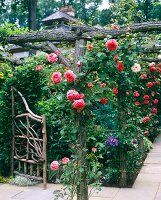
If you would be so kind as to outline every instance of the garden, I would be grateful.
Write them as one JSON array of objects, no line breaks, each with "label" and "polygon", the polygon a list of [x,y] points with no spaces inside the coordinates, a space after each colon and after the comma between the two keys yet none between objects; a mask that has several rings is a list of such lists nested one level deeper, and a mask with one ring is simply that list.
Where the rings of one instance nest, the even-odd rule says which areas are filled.
[{"label": "garden", "polygon": [[[133,13],[125,20],[118,11],[119,10],[126,14],[129,10],[129,3],[122,0],[113,17],[113,22],[101,30],[91,25],[79,24],[70,24],[68,29],[45,29],[36,31],[18,27],[12,24],[4,24],[0,26],[0,41],[3,48],[1,56],[0,77],[0,171],[2,182],[7,180],[3,177],[13,176],[15,168],[21,174],[34,177],[42,177],[46,188],[46,182],[57,184],[61,183],[65,185],[69,192],[69,199],[73,199],[76,194],[78,200],[89,200],[88,186],[100,190],[102,186],[111,187],[132,187],[155,138],[160,134],[160,121],[161,63],[161,22],[157,20],[137,23],[132,19],[135,7],[131,7]],[[32,55],[24,59],[15,59],[10,53],[6,53],[9,44],[20,45],[28,50]],[[41,54],[35,55],[35,50],[41,50]],[[39,124],[31,120],[37,120]]]}]

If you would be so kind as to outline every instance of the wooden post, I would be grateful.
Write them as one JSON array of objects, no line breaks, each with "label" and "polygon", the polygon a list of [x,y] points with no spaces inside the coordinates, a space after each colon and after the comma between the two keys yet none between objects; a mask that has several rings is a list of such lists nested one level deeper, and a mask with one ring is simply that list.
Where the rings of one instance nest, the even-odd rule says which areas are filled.
[{"label": "wooden post", "polygon": [[14,148],[15,142],[15,132],[14,119],[15,115],[14,100],[14,92],[13,87],[11,87],[11,91],[12,105],[12,145],[11,160],[11,176],[13,176],[14,172],[14,152],[15,146]]},{"label": "wooden post", "polygon": [[47,141],[46,128],[46,117],[44,114],[42,117],[43,129],[42,127],[43,139],[43,184],[45,190],[47,187],[47,165],[46,150]]}]

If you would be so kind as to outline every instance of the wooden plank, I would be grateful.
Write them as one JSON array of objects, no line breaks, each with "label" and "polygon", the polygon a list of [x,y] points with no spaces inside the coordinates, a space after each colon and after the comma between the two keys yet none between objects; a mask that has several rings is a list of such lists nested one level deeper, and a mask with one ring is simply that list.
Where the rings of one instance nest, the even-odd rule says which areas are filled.
[{"label": "wooden plank", "polygon": [[30,163],[35,164],[42,163],[42,161],[39,161],[37,162],[33,160],[21,159],[16,156],[14,156],[14,159],[18,160],[25,163]]}]

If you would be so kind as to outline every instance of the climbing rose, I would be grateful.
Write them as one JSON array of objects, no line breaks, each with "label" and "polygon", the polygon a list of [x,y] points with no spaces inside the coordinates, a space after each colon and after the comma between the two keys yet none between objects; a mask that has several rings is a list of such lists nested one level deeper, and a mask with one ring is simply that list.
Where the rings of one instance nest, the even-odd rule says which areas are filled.
[{"label": "climbing rose", "polygon": [[139,92],[136,91],[133,93],[134,97],[139,97],[140,96]]},{"label": "climbing rose", "polygon": [[88,83],[87,87],[88,85],[88,88],[92,88],[93,86],[93,84],[92,83]]},{"label": "climbing rose", "polygon": [[39,70],[43,69],[43,66],[41,65],[39,65],[35,67],[35,71],[39,71]]},{"label": "climbing rose", "polygon": [[118,73],[119,72],[120,72],[124,70],[124,67],[122,62],[117,62]]},{"label": "climbing rose", "polygon": [[147,74],[143,74],[139,77],[141,77],[141,79],[146,79],[147,78]]},{"label": "climbing rose", "polygon": [[97,150],[97,148],[96,147],[92,147],[92,151],[94,154]]},{"label": "climbing rose", "polygon": [[144,135],[148,135],[149,133],[149,131],[145,131],[144,134]]},{"label": "climbing rose", "polygon": [[155,114],[157,113],[157,108],[153,108],[153,109],[152,113]]},{"label": "climbing rose", "polygon": [[57,55],[55,53],[51,53],[47,55],[47,60],[51,63],[53,63],[57,61],[58,59]]},{"label": "climbing rose", "polygon": [[110,40],[109,39],[106,43],[106,48],[111,51],[116,50],[118,48],[118,44],[116,40],[114,39]]},{"label": "climbing rose", "polygon": [[82,65],[82,64],[79,60],[77,63],[77,67],[81,67]]},{"label": "climbing rose", "polygon": [[73,71],[69,70],[67,70],[64,75],[66,80],[69,82],[74,82],[76,78],[76,76]]},{"label": "climbing rose", "polygon": [[140,104],[140,102],[136,101],[135,104],[137,106],[141,105]]},{"label": "climbing rose", "polygon": [[119,58],[118,55],[115,55],[113,59],[116,60],[120,59]]},{"label": "climbing rose", "polygon": [[69,90],[67,93],[67,99],[71,101],[77,100],[80,99],[80,94],[75,90]]},{"label": "climbing rose", "polygon": [[141,122],[145,123],[150,121],[150,118],[147,116],[141,120],[143,121]]},{"label": "climbing rose", "polygon": [[73,108],[74,108],[79,111],[83,109],[86,105],[86,104],[83,99],[78,99],[80,100],[75,100],[73,104]]},{"label": "climbing rose", "polygon": [[101,98],[100,101],[102,104],[107,104],[108,100],[107,98]]},{"label": "climbing rose", "polygon": [[118,88],[113,88],[112,90],[114,94],[118,94]]},{"label": "climbing rose", "polygon": [[140,64],[136,63],[131,67],[131,70],[136,73],[139,72],[140,72],[141,68]]},{"label": "climbing rose", "polygon": [[59,49],[57,49],[55,53],[57,54],[55,55],[57,55],[61,54],[61,50]]},{"label": "climbing rose", "polygon": [[150,99],[149,98],[149,95],[144,95],[143,99],[144,98],[146,100]]},{"label": "climbing rose", "polygon": [[103,88],[106,87],[106,83],[103,83],[99,85]]},{"label": "climbing rose", "polygon": [[148,65],[151,67],[155,67],[155,62],[153,62]]},{"label": "climbing rose", "polygon": [[154,104],[158,104],[159,100],[157,99],[156,98],[153,102]]},{"label": "climbing rose", "polygon": [[71,160],[69,158],[65,157],[63,158],[62,159],[62,164],[69,164],[67,163]]},{"label": "climbing rose", "polygon": [[113,24],[112,27],[113,30],[117,30],[117,28],[118,28],[116,24]]},{"label": "climbing rose", "polygon": [[144,104],[149,104],[149,101],[148,100],[144,100]]},{"label": "climbing rose", "polygon": [[150,72],[154,72],[158,70],[157,69],[156,67],[150,67]]},{"label": "climbing rose", "polygon": [[57,84],[61,82],[62,80],[62,74],[59,72],[55,72],[52,74],[52,78],[51,79],[53,83]]},{"label": "climbing rose", "polygon": [[153,86],[153,83],[152,82],[148,82],[147,84],[147,88],[148,86],[149,88]]},{"label": "climbing rose", "polygon": [[90,50],[92,50],[93,46],[91,43],[87,45],[87,49]]},{"label": "climbing rose", "polygon": [[57,171],[59,168],[59,162],[57,161],[53,161],[50,165],[51,170],[53,171]]}]

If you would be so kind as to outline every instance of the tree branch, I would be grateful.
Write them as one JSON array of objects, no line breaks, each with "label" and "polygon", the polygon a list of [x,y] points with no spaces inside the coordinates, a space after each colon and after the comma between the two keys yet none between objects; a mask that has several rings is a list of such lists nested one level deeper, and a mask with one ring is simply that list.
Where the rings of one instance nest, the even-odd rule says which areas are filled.
[{"label": "tree branch", "polygon": [[13,35],[7,38],[6,40],[8,43],[19,44],[30,42],[35,42],[52,41],[56,41],[61,42],[59,41],[70,42],[75,41],[81,39],[89,39],[93,38],[98,39],[102,39],[108,36],[109,35],[115,37],[119,36],[120,35],[128,33],[126,32],[136,33],[140,32],[157,31],[161,31],[161,21],[157,21],[159,22],[147,22],[128,26],[128,27],[115,30],[108,30],[104,29],[98,30],[100,29],[84,26],[71,26],[71,30],[75,30],[74,31],[58,29],[46,30],[34,32],[26,34],[17,35]]}]

